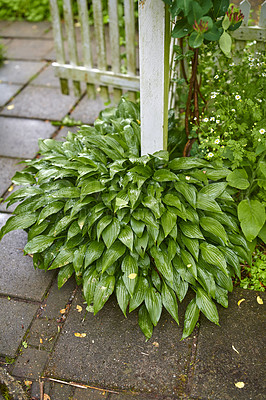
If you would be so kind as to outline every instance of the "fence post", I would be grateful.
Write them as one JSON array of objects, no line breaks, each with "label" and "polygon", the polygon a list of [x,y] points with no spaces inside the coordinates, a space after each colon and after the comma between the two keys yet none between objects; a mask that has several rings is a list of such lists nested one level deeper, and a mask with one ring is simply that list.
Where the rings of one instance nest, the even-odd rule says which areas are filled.
[{"label": "fence post", "polygon": [[169,70],[170,21],[168,10],[162,0],[139,0],[139,31],[140,63],[140,93],[141,115],[141,155],[150,154],[156,151],[167,149],[168,113]]}]

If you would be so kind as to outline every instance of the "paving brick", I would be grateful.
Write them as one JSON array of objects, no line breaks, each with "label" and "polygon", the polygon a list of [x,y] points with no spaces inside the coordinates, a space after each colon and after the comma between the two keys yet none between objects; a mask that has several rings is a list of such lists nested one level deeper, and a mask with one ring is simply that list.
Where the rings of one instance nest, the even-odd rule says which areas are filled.
[{"label": "paving brick", "polygon": [[52,29],[51,27],[51,23],[47,21],[35,22],[34,23],[26,21],[15,21],[11,23],[10,23],[5,26],[0,26],[0,35],[4,37],[13,37],[22,38],[26,37],[31,38],[39,38],[43,36]]},{"label": "paving brick", "polygon": [[[220,323],[220,327],[213,324],[203,316],[200,326],[200,332],[198,341],[196,362],[195,363],[192,396],[206,398],[213,400],[227,400],[231,399],[244,400],[250,399],[255,400],[263,400],[266,392],[265,377],[266,372],[265,363],[266,356],[265,345],[265,332],[266,318],[265,307],[266,297],[265,293],[239,289],[237,289],[229,296],[229,306],[227,310],[219,306]],[[257,294],[264,299],[264,305],[259,305],[256,300]],[[244,388],[238,389],[234,384],[238,382],[244,382]],[[245,299],[239,307],[237,303],[242,298]]]},{"label": "paving brick", "polygon": [[46,69],[41,72],[37,77],[30,82],[30,85],[37,86],[42,86],[49,87],[60,88],[60,82],[59,78],[55,77],[55,71],[51,64]]},{"label": "paving brick", "polygon": [[[14,357],[19,346],[38,308],[38,305],[32,303],[28,303],[11,299],[5,298],[0,298],[0,311],[1,331],[0,350],[0,354],[10,357]],[[12,279],[11,274],[8,279]]]},{"label": "paving brick", "polygon": [[64,127],[58,132],[54,138],[55,139],[60,141],[64,141],[67,136],[68,132],[76,133],[79,129],[81,127],[77,126],[72,126],[70,127]]},{"label": "paving brick", "polygon": [[91,389],[87,388],[89,389],[76,389],[74,393],[73,400],[103,400],[107,399],[108,393],[109,392],[96,390]]},{"label": "paving brick", "polygon": [[107,107],[110,107],[110,105],[106,106],[105,107],[104,102],[99,96],[94,100],[95,99],[90,99],[86,95],[75,108],[71,114],[71,117],[75,119],[76,120],[80,120],[85,124],[87,124],[92,125],[99,115],[100,111]]},{"label": "paving brick", "polygon": [[49,393],[49,395],[51,399],[62,400],[71,400],[73,399],[73,395],[74,389],[72,386],[66,384],[62,384],[54,382],[55,383],[51,383]]},{"label": "paving brick", "polygon": [[1,111],[1,115],[12,116],[17,116],[31,118],[38,118],[48,120],[61,120],[72,108],[77,100],[77,98],[72,95],[66,96],[61,94],[60,89],[40,87],[37,89],[31,86],[27,86],[14,100],[12,103],[15,107],[10,111],[6,107]]},{"label": "paving brick", "polygon": [[14,176],[15,172],[23,169],[23,165],[17,165],[17,163],[21,161],[20,159],[16,159],[3,157],[0,156],[0,197],[3,195],[12,184],[11,179]]},{"label": "paving brick", "polygon": [[[138,326],[137,312],[132,312],[126,320],[113,297],[95,317],[90,312],[85,315],[85,306],[80,314],[77,310],[75,305],[82,305],[83,299],[80,292],[73,303],[69,314],[53,351],[51,359],[45,372],[46,376],[62,378],[68,380],[87,383],[91,386],[158,393],[162,395],[176,395],[185,388],[181,378],[185,373],[190,357],[192,338],[181,341],[182,329],[178,327],[167,313],[163,314],[151,340],[147,343]],[[78,338],[73,334],[77,332],[86,333],[86,337]],[[182,303],[180,315],[184,314],[184,307]]]},{"label": "paving brick", "polygon": [[[0,293],[3,295],[8,295],[30,300],[41,301],[50,285],[55,273],[54,271],[50,271],[46,272],[42,270],[34,269],[31,257],[27,256],[23,256],[23,249],[27,241],[27,236],[26,232],[19,230],[13,231],[4,236],[0,243]],[[0,214],[0,226],[2,226],[7,220],[9,216],[4,214]]]},{"label": "paving brick", "polygon": [[44,351],[33,348],[29,348],[23,349],[21,356],[20,354],[15,363],[12,371],[12,375],[22,378],[26,378],[30,380],[33,379],[39,379],[42,375],[43,370],[48,357],[48,353]]},{"label": "paving brick", "polygon": [[35,61],[21,61],[5,60],[3,65],[0,69],[0,81],[4,83],[11,83],[24,84],[28,82],[30,78],[37,74],[46,64],[45,62]]},{"label": "paving brick", "polygon": [[0,106],[2,106],[10,100],[22,86],[20,85],[10,84],[4,83],[0,83]]},{"label": "paving brick", "polygon": [[26,339],[28,344],[32,346],[38,347],[40,350],[51,351],[54,345],[56,337],[58,333],[58,324],[53,320],[43,319],[38,318],[34,320]]},{"label": "paving brick", "polygon": [[14,38],[8,43],[6,55],[7,58],[15,59],[30,60],[40,60],[45,59],[47,54],[52,50],[53,46],[53,40],[45,40],[37,39],[31,40]]},{"label": "paving brick", "polygon": [[34,158],[39,149],[38,140],[40,138],[44,139],[52,136],[56,129],[51,123],[32,119],[12,118],[0,117],[0,124],[1,128],[0,133],[0,144],[1,142],[0,154],[6,157],[13,157],[29,159],[30,158]]}]

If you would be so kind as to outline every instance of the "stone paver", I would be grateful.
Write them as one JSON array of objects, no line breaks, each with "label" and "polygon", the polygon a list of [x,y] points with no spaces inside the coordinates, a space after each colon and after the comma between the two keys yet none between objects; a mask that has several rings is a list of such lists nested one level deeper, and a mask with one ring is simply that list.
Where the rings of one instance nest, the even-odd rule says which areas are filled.
[{"label": "stone paver", "polygon": [[105,107],[104,102],[98,95],[95,100],[93,99],[89,99],[87,95],[86,95],[75,108],[71,114],[71,117],[75,119],[76,120],[81,120],[84,124],[88,124],[92,125],[97,117],[99,116],[100,111],[107,107],[110,107],[110,105],[106,106]]},{"label": "stone paver", "polygon": [[[228,311],[219,306],[220,323],[219,327],[202,318],[197,350],[197,359],[195,365],[195,372],[193,384],[192,396],[206,398],[214,400],[227,400],[231,399],[244,400],[250,399],[255,400],[262,400],[266,392],[265,377],[266,372],[265,363],[266,356],[265,345],[265,334],[266,318],[265,309],[266,297],[264,293],[247,290],[242,290],[236,289],[230,296],[229,307]],[[243,389],[238,389],[234,384],[238,382],[244,382],[245,385]],[[264,299],[264,305],[259,305],[256,300],[257,295]],[[237,303],[241,298],[245,299],[239,307]]]},{"label": "stone paver", "polygon": [[10,158],[0,157],[0,197],[5,193],[12,183],[10,179],[14,176],[15,172],[23,169],[23,165],[17,165],[17,163],[21,161],[20,159],[16,159]]},{"label": "stone paver", "polygon": [[[49,287],[54,276],[54,271],[50,271],[46,272],[41,270],[34,269],[31,257],[27,256],[23,256],[23,249],[27,241],[27,235],[24,231],[21,230],[17,231],[13,231],[4,236],[0,243],[0,293],[3,295],[8,295],[30,300],[42,301],[44,295]],[[8,220],[9,215],[0,214],[0,227]]]},{"label": "stone paver", "polygon": [[34,320],[26,339],[27,343],[32,346],[38,347],[40,350],[51,351],[54,345],[55,339],[58,333],[58,325],[55,320],[42,319],[38,318]]},{"label": "stone paver", "polygon": [[30,85],[39,86],[52,87],[56,88],[60,88],[60,82],[59,78],[55,77],[55,72],[53,67],[51,66],[53,65],[50,65],[44,70],[34,79],[30,82]]},{"label": "stone paver", "polygon": [[77,100],[77,98],[71,95],[69,96],[63,96],[59,89],[40,87],[36,88],[31,86],[28,86],[16,97],[12,103],[15,107],[11,110],[9,110],[5,107],[1,112],[2,115],[11,116],[17,116],[31,118],[38,118],[48,120],[61,120],[72,108]]},{"label": "stone paver", "polygon": [[52,136],[56,129],[51,123],[32,119],[10,118],[4,117],[0,117],[0,141],[1,145],[0,150],[0,155],[8,157],[26,158],[24,159],[33,158],[39,151],[38,140],[40,138],[44,139]]},{"label": "stone paver", "polygon": [[21,61],[5,60],[3,65],[0,69],[0,81],[4,83],[12,83],[23,84],[27,83],[29,79],[38,73],[46,64],[45,62],[35,61]]},{"label": "stone paver", "polygon": [[[82,305],[84,301],[79,291],[77,298],[73,303],[68,317],[54,350],[47,368],[45,372],[46,376],[62,378],[68,380],[80,381],[98,387],[104,387],[124,389],[131,389],[137,391],[158,392],[162,395],[176,395],[184,388],[183,375],[185,375],[190,358],[192,339],[187,339],[181,342],[182,329],[177,326],[167,313],[163,313],[162,317],[154,333],[152,340],[146,343],[145,339],[138,326],[137,313],[131,313],[126,320],[113,298],[107,302],[99,314],[94,317],[92,313],[87,313],[85,318],[85,307],[81,314],[76,310],[76,305]],[[86,333],[86,337],[82,338],[75,337],[74,332]],[[180,315],[184,313],[182,304]]]},{"label": "stone paver", "polygon": [[15,363],[11,374],[17,377],[21,377],[31,379],[38,379],[41,375],[48,357],[48,353],[46,351],[38,350],[34,348],[28,348],[23,349],[22,355],[19,355]]},{"label": "stone paver", "polygon": [[[10,100],[22,86],[21,85],[9,84],[4,83],[0,83],[0,106],[2,106]],[[2,147],[2,144],[1,145]]]},{"label": "stone paver", "polygon": [[106,400],[108,396],[108,393],[105,391],[100,391],[91,389],[87,388],[89,389],[76,389],[74,393],[73,400]]},{"label": "stone paver", "polygon": [[[19,346],[38,308],[38,305],[21,301],[5,298],[0,298],[0,313],[1,329],[0,338],[1,336],[0,345],[0,354],[6,356],[10,357],[14,357]],[[9,279],[13,279],[12,275],[9,275]]]},{"label": "stone paver", "polygon": [[51,23],[47,21],[36,22],[32,23],[27,21],[15,21],[11,23],[13,24],[3,25],[5,26],[0,26],[0,35],[3,37],[8,37],[27,38],[25,37],[32,38],[39,38],[46,35],[47,33],[51,31]]},{"label": "stone paver", "polygon": [[7,58],[15,59],[30,60],[40,60],[45,59],[47,54],[52,50],[53,46],[53,40],[47,40],[35,39],[30,41],[26,39],[21,39],[15,38],[8,43],[6,55]]}]

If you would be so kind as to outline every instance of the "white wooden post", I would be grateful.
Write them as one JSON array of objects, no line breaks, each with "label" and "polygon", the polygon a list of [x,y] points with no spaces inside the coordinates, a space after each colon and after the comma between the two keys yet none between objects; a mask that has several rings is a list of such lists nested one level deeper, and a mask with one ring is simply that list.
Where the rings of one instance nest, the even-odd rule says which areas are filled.
[{"label": "white wooden post", "polygon": [[151,154],[157,151],[167,149],[168,110],[169,72],[169,55],[170,33],[170,22],[168,10],[162,0],[139,0],[139,32],[140,64],[140,93],[141,115],[141,155]]}]

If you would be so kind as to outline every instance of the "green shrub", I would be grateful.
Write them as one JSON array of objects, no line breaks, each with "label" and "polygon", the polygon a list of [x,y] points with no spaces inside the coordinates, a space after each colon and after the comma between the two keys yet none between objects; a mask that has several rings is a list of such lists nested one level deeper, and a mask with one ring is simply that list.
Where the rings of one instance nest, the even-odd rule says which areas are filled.
[{"label": "green shrub", "polygon": [[242,278],[240,282],[240,287],[246,289],[250,289],[258,291],[265,291],[266,285],[266,261],[265,246],[258,246],[255,250],[253,254],[252,261],[252,265],[250,266],[245,264],[242,268],[241,272]]},{"label": "green shrub", "polygon": [[0,42],[0,67],[3,63],[4,59],[5,48],[4,45]]},{"label": "green shrub", "polygon": [[233,200],[226,190],[227,184],[224,178],[230,173],[229,169],[216,167],[207,161],[193,158],[177,158],[170,161],[168,152],[164,151],[140,157],[140,132],[138,107],[122,98],[118,107],[103,111],[93,127],[84,125],[76,135],[69,131],[66,142],[58,142],[51,139],[41,140],[39,144],[42,157],[31,161],[25,161],[27,167],[14,175],[13,183],[24,186],[9,196],[9,205],[19,201],[14,213],[0,232],[0,237],[15,229],[24,229],[28,234],[28,241],[24,250],[24,254],[33,254],[33,263],[36,268],[48,270],[59,269],[58,284],[60,288],[74,273],[78,283],[83,285],[84,296],[88,305],[93,304],[95,314],[100,310],[113,292],[124,315],[139,307],[139,324],[147,339],[151,337],[153,328],[159,321],[163,305],[178,324],[178,302],[183,300],[190,286],[196,295],[188,305],[185,316],[183,339],[191,334],[201,311],[213,322],[217,324],[219,319],[214,300],[226,308],[228,291],[232,291],[232,275],[240,276],[240,260],[250,261],[246,240],[240,233]]}]

